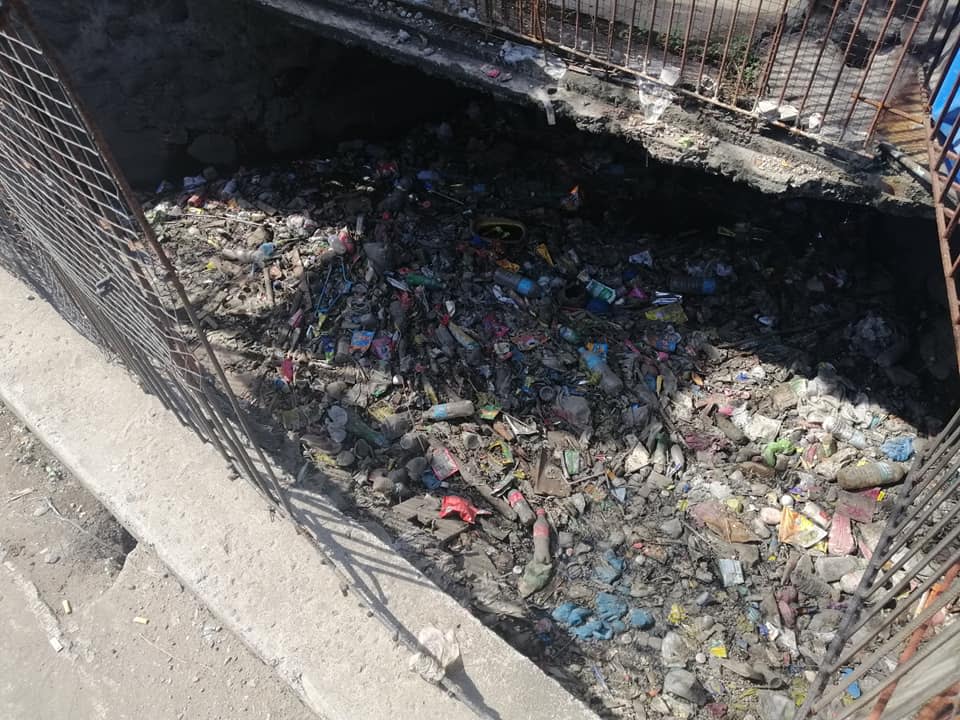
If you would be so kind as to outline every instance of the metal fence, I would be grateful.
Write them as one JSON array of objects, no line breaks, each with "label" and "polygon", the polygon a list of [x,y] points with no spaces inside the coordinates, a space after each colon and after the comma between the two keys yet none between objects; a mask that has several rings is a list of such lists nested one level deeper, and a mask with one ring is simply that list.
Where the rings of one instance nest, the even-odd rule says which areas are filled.
[{"label": "metal fence", "polygon": [[56,307],[81,333],[124,363],[142,385],[222,453],[237,470],[277,503],[287,502],[270,465],[250,435],[245,417],[207,340],[173,268],[142,215],[142,211],[111,158],[108,148],[94,129],[20,2],[0,2],[0,261]]},{"label": "metal fence", "polygon": [[955,617],[960,597],[960,474],[960,412],[948,424],[931,451],[898,491],[896,506],[874,548],[863,538],[859,546],[869,554],[869,564],[832,642],[823,657],[809,658],[818,663],[819,674],[796,720],[810,718],[889,720],[910,717],[937,720],[960,717],[960,618]]},{"label": "metal fence", "polygon": [[[960,218],[960,200],[958,178],[960,170],[960,27],[955,27],[938,51],[935,61],[931,64],[929,80],[931,85],[930,100],[931,111],[926,133],[931,185],[951,322],[959,364],[960,362],[960,291],[958,287],[958,272],[960,268],[960,234],[957,229]],[[960,15],[960,3],[958,3],[953,15]]]},{"label": "metal fence", "polygon": [[[287,502],[275,475],[250,433],[243,413],[210,347],[177,276],[97,132],[81,110],[62,73],[18,1],[0,0],[0,263],[28,282],[84,335],[122,361],[146,388],[221,452],[239,471],[275,502]],[[960,70],[950,75],[960,42],[950,31],[960,13],[960,2],[943,2],[930,17],[930,3],[835,2],[826,24],[815,32],[809,11],[794,28],[784,0],[766,15],[762,3],[676,0],[658,7],[658,0],[600,0],[534,4],[522,1],[484,5],[484,14],[521,32],[651,78],[655,62],[676,67],[689,92],[743,111],[766,96],[796,103],[799,123],[814,112],[840,119],[840,139],[848,132],[862,142],[891,113],[895,85],[908,57],[920,52],[914,39],[921,28],[936,44],[921,51],[934,62],[917,68],[917,86],[928,84],[943,108],[929,117],[924,100],[920,122],[927,145],[947,278],[954,284],[960,255],[952,242],[958,220],[955,189],[960,159],[955,149],[960,118],[950,110],[960,92]],[[870,563],[829,647],[803,650],[820,671],[799,712],[799,720],[810,717],[890,719],[911,716],[932,720],[960,715],[960,674],[955,658],[960,649],[960,624],[952,615],[960,598],[960,413],[898,492],[896,507],[876,544],[861,542]],[[854,30],[885,9],[856,69],[848,61],[858,41],[847,35],[823,86],[819,80],[832,28],[843,13],[855,15]],[[874,86],[867,80],[893,18],[899,18],[900,40],[891,39],[890,61]],[[954,326],[959,327],[955,284],[951,295]],[[862,686],[861,699],[849,703],[851,684]],[[863,94],[867,86],[881,88],[875,103]]]},{"label": "metal fence", "polygon": [[432,0],[401,0],[420,10],[426,5],[446,17],[480,24],[493,31],[554,50],[573,60],[617,74],[668,85],[675,92],[821,140],[855,149],[867,147],[876,136],[910,134],[908,141],[922,151],[923,129],[927,126],[922,88],[925,69],[958,18],[960,7],[955,0]]}]

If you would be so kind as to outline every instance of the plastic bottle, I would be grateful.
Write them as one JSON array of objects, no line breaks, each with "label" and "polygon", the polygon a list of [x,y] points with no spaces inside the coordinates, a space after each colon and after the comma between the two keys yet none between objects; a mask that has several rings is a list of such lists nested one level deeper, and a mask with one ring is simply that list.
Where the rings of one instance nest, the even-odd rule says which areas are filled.
[{"label": "plastic bottle", "polygon": [[538,508],[536,512],[536,519],[533,526],[534,561],[544,564],[549,564],[551,559],[550,552],[550,527],[546,517],[545,509]]},{"label": "plastic bottle", "polygon": [[558,415],[573,427],[579,430],[585,430],[592,426],[592,416],[590,405],[584,397],[576,395],[572,395],[566,394],[559,399],[555,406]]},{"label": "plastic bottle", "polygon": [[654,348],[663,352],[675,352],[681,339],[680,334],[675,331],[672,325],[667,327],[665,331],[661,333],[648,333],[645,337],[646,342]]},{"label": "plastic bottle", "polygon": [[440,325],[436,328],[435,336],[438,341],[447,355],[451,356],[455,355],[456,351],[457,343],[455,338],[449,329],[446,326]]},{"label": "plastic bottle", "polygon": [[878,486],[895,484],[901,481],[905,474],[905,469],[901,465],[891,462],[879,462],[861,461],[861,462],[843,467],[837,473],[838,484],[845,490],[858,490]]},{"label": "plastic bottle", "polygon": [[657,473],[661,475],[665,473],[667,464],[667,452],[665,443],[662,439],[658,439],[652,457],[653,470]]},{"label": "plastic bottle", "polygon": [[586,288],[586,292],[590,297],[601,300],[609,304],[614,302],[617,297],[616,291],[612,288],[594,279],[590,279],[587,283]]},{"label": "plastic bottle", "polygon": [[682,294],[709,295],[716,293],[717,285],[715,278],[707,278],[683,276],[674,276],[670,278],[668,285],[671,292]]},{"label": "plastic bottle", "polygon": [[456,341],[458,343],[467,350],[471,351],[479,349],[479,345],[475,339],[470,334],[454,323],[450,322],[447,328],[452,336]]},{"label": "plastic bottle", "polygon": [[469,417],[475,414],[475,408],[472,401],[458,401],[434,405],[424,413],[424,419],[429,420],[445,420]]},{"label": "plastic bottle", "polygon": [[413,429],[413,420],[410,413],[404,412],[389,415],[383,419],[381,423],[384,435],[389,439],[397,439],[409,432]]},{"label": "plastic bottle", "polygon": [[415,287],[422,286],[431,289],[439,289],[443,288],[443,284],[439,281],[431,277],[417,273],[410,273],[402,277],[403,279],[409,287]]},{"label": "plastic bottle", "polygon": [[572,344],[576,344],[580,342],[580,336],[575,329],[567,326],[560,326],[557,331],[560,338]]},{"label": "plastic bottle", "polygon": [[517,514],[522,524],[526,526],[530,526],[534,524],[536,517],[530,506],[522,494],[519,490],[514,489],[508,494],[507,499],[510,505]]},{"label": "plastic bottle", "polygon": [[609,367],[604,359],[599,355],[586,349],[585,347],[581,347],[578,351],[585,366],[590,375],[599,376],[599,385],[607,394],[617,394],[623,390],[623,382]]},{"label": "plastic bottle", "polygon": [[346,228],[342,228],[337,235],[330,237],[328,241],[331,247],[337,255],[344,255],[351,254],[354,250],[354,246],[349,232]]},{"label": "plastic bottle", "polygon": [[521,295],[527,297],[538,297],[540,294],[540,288],[538,284],[532,280],[515,273],[499,269],[494,272],[493,278],[495,283],[509,288]]},{"label": "plastic bottle", "polygon": [[264,242],[256,250],[229,248],[225,248],[221,250],[221,254],[224,258],[245,263],[252,263],[257,267],[262,267],[266,259],[271,258],[275,250],[275,244],[271,242]]},{"label": "plastic bottle", "polygon": [[868,447],[868,442],[863,432],[856,429],[848,423],[836,417],[827,417],[823,423],[823,428],[833,435],[836,438],[858,449],[863,450]]}]

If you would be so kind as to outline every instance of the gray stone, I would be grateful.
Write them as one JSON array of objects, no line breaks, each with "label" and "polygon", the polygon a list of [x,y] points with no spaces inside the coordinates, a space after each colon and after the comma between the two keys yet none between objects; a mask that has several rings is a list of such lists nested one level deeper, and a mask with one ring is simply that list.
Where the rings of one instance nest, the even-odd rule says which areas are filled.
[{"label": "gray stone", "polygon": [[849,556],[839,556],[837,557],[823,557],[817,560],[815,566],[816,575],[825,582],[834,582],[839,580],[845,575],[859,569],[860,563],[857,558]]},{"label": "gray stone", "polygon": [[758,690],[758,703],[761,720],[793,720],[796,707],[793,701],[787,696],[768,690]]},{"label": "gray stone", "polygon": [[195,138],[189,146],[187,151],[190,156],[202,163],[224,166],[234,166],[238,160],[237,148],[234,140],[228,136],[211,133],[204,133]]},{"label": "gray stone", "polygon": [[684,699],[699,705],[705,704],[707,697],[706,693],[694,674],[684,669],[673,669],[666,674],[663,687],[664,692]]},{"label": "gray stone", "polygon": [[677,539],[683,534],[683,527],[679,518],[675,517],[661,524],[661,529],[666,536],[673,539]]},{"label": "gray stone", "polygon": [[671,631],[666,633],[662,640],[661,651],[661,655],[663,662],[666,667],[674,667],[683,668],[692,657],[694,653],[688,646],[682,636],[677,633]]}]

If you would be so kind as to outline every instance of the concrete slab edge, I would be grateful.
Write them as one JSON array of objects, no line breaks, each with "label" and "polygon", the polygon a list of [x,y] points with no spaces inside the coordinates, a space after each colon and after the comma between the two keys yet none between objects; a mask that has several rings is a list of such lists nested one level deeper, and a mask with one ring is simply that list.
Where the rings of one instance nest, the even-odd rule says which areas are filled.
[{"label": "concrete slab edge", "polygon": [[[27,287],[0,268],[0,398],[140,542],[150,544],[179,580],[292,687],[309,707],[326,720],[381,720],[385,717],[449,720],[478,716],[468,705],[408,670],[409,652],[373,615],[387,614],[400,632],[414,634],[429,624],[455,632],[463,655],[463,668],[452,676],[481,716],[506,720],[588,720],[597,716],[436,586],[377,537],[338,512],[320,496],[291,488],[299,516],[330,550],[327,556],[291,523],[277,517],[268,502],[243,480],[232,479],[226,461],[137,385],[123,367],[111,363]],[[374,614],[356,593],[356,587],[374,604]],[[347,587],[330,558],[351,578]]]}]

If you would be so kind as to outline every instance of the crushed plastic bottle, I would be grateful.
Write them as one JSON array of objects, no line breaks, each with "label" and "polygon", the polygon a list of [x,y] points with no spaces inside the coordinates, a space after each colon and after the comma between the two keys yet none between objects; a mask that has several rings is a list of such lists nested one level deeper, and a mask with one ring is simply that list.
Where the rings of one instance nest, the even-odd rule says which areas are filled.
[{"label": "crushed plastic bottle", "polygon": [[827,417],[823,423],[823,428],[833,435],[836,438],[860,450],[866,449],[869,444],[863,432],[858,430],[848,423],[836,417]]},{"label": "crushed plastic bottle", "polygon": [[566,394],[559,398],[555,406],[556,411],[558,416],[575,428],[579,430],[584,430],[592,427],[592,414],[590,404],[583,396]]},{"label": "crushed plastic bottle", "polygon": [[582,346],[578,351],[582,361],[593,381],[599,384],[602,390],[608,394],[617,394],[623,390],[623,382],[609,367],[605,360],[598,354],[589,350]]}]

